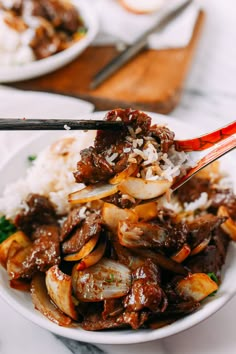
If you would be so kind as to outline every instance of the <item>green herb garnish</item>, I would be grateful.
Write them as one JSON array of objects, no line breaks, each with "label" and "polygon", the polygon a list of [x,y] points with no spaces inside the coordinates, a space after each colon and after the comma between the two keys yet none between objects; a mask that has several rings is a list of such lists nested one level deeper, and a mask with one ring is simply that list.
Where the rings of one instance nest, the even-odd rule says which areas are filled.
[{"label": "green herb garnish", "polygon": [[1,218],[0,216],[0,243],[1,243],[6,239],[12,234],[16,231],[16,229],[14,225],[8,220],[4,217],[6,216],[2,216]]},{"label": "green herb garnish", "polygon": [[28,157],[28,161],[31,162],[35,161],[37,157],[36,155],[29,155]]},{"label": "green herb garnish", "polygon": [[[219,282],[219,281],[217,277],[214,272],[207,273],[207,274],[218,286]],[[215,295],[217,292],[217,290],[215,291],[208,296],[212,297],[210,296],[215,296]]]},{"label": "green herb garnish", "polygon": [[106,282],[111,283],[115,281],[114,275],[115,274],[111,273],[108,278],[105,279]]}]

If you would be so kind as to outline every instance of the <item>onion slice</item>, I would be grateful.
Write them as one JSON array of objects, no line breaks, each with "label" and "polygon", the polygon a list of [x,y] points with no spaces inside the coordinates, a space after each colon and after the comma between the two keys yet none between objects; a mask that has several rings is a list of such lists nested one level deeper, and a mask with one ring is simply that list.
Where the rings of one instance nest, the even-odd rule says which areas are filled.
[{"label": "onion slice", "polygon": [[218,210],[218,211],[217,215],[220,216],[226,217],[228,218],[225,222],[221,224],[221,228],[229,235],[232,240],[236,241],[236,222],[231,218],[227,208],[224,206],[220,206]]},{"label": "onion slice", "polygon": [[166,192],[171,186],[171,182],[167,180],[154,180],[156,181],[142,179],[142,178],[129,177],[119,184],[119,189],[122,193],[127,194],[137,199],[145,200],[150,199],[152,199],[160,196]]},{"label": "onion slice", "polygon": [[83,270],[94,265],[95,264],[102,258],[105,252],[106,246],[106,242],[104,239],[100,239],[98,246],[95,249],[95,250],[85,257],[82,260],[77,266],[77,270]]},{"label": "onion slice", "polygon": [[78,271],[75,266],[72,273],[72,283],[74,292],[76,296],[80,301],[89,302],[94,302],[101,301],[106,299],[117,298],[121,297],[125,295],[129,292],[131,284],[131,271],[125,266],[115,261],[108,259],[104,258],[95,265],[88,268],[82,271]]},{"label": "onion slice", "polygon": [[207,274],[203,273],[196,273],[194,274],[190,274],[185,278],[179,281],[177,285],[176,289],[180,296],[189,297],[196,301],[200,301],[202,300],[218,289],[218,286]]},{"label": "onion slice", "polygon": [[127,209],[122,209],[118,207],[113,204],[108,203],[104,203],[102,210],[102,218],[104,222],[113,232],[117,231],[119,221],[125,221],[137,222],[138,220],[138,216],[133,210]]},{"label": "onion slice", "polygon": [[65,256],[64,259],[66,261],[76,261],[80,260],[90,254],[96,245],[99,238],[99,233],[98,233],[89,240],[82,248],[79,252]]},{"label": "onion slice", "polygon": [[193,256],[201,252],[206,248],[209,243],[211,239],[211,236],[207,237],[209,238],[206,238],[199,244],[194,248],[192,250],[190,255]]},{"label": "onion slice", "polygon": [[189,245],[188,244],[184,244],[181,249],[172,256],[171,259],[177,262],[177,263],[181,263],[190,255],[191,251],[191,249]]},{"label": "onion slice", "polygon": [[21,231],[18,231],[10,236],[0,244],[0,264],[4,267],[6,268],[6,266],[8,255],[9,250],[11,245],[13,241],[16,241],[21,247],[22,248],[26,247],[32,244],[31,240]]},{"label": "onion slice", "polygon": [[149,203],[137,205],[133,210],[138,216],[139,220],[144,221],[148,221],[158,216],[158,210],[157,205],[155,202],[151,202]]},{"label": "onion slice", "polygon": [[137,164],[135,163],[133,163],[126,167],[124,170],[117,174],[112,178],[109,181],[110,184],[117,184],[121,182],[125,179],[130,176],[135,172],[137,168]]},{"label": "onion slice", "polygon": [[52,303],[47,291],[45,283],[45,275],[42,273],[37,273],[33,276],[31,284],[31,289],[32,301],[36,309],[38,310],[51,321],[61,326],[69,326],[72,322],[71,318],[62,313],[56,306]]},{"label": "onion slice", "polygon": [[50,297],[60,310],[67,315],[77,321],[78,317],[73,301],[72,294],[72,281],[70,276],[64,273],[59,269],[58,265],[54,265],[46,272],[46,276],[45,281],[47,290]]},{"label": "onion slice", "polygon": [[98,183],[100,184],[91,185],[84,188],[83,189],[70,194],[69,195],[68,199],[69,203],[73,204],[80,203],[84,203],[92,201],[101,199],[114,194],[118,191],[118,185],[104,184]]}]

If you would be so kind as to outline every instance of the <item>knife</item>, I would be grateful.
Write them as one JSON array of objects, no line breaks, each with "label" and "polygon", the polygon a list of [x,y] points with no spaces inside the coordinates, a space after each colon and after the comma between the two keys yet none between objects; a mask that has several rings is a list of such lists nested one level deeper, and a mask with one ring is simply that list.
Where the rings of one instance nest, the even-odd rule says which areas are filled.
[{"label": "knife", "polygon": [[188,0],[171,10],[168,14],[165,14],[161,20],[159,20],[157,24],[148,30],[139,37],[133,44],[128,47],[114,58],[97,73],[92,80],[90,85],[90,89],[94,89],[101,85],[104,81],[112,75],[126,63],[136,55],[143,49],[147,46],[148,36],[154,32],[162,31],[166,26],[186,9],[194,0]]}]

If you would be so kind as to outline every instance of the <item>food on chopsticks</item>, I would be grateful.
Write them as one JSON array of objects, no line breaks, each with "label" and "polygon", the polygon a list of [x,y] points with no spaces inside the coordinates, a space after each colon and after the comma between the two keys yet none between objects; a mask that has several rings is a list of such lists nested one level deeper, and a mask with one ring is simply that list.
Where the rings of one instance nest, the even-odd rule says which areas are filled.
[{"label": "food on chopsticks", "polygon": [[49,57],[68,48],[77,41],[84,37],[86,33],[86,29],[77,7],[70,0],[10,0],[0,0],[0,61],[1,65],[22,65],[37,60]]},{"label": "food on chopsticks", "polygon": [[[11,235],[0,244],[0,262],[8,273],[13,289],[25,290],[30,289],[34,306],[52,321],[62,326],[68,326],[75,322],[86,330],[94,330],[122,328],[159,328],[195,311],[204,299],[215,294],[220,286],[221,273],[230,240],[236,240],[236,197],[232,189],[223,185],[224,179],[217,162],[200,172],[172,195],[169,188],[175,180],[184,175],[193,164],[187,152],[175,150],[174,133],[165,126],[151,124],[151,118],[144,113],[139,111],[117,109],[108,113],[104,119],[121,120],[126,123],[123,129],[114,132],[98,131],[93,144],[81,150],[81,142],[88,144],[89,134],[84,132],[85,140],[70,133],[37,156],[25,178],[7,187],[0,201],[0,214],[15,226]],[[157,202],[152,201],[142,204],[146,199],[162,196]],[[82,157],[78,162],[79,150]]]}]

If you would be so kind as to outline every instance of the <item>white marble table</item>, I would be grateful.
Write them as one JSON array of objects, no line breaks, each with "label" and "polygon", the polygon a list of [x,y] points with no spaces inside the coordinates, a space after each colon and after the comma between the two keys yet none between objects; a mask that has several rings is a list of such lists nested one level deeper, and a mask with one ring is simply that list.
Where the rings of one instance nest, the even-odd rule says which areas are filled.
[{"label": "white marble table", "polygon": [[[236,31],[236,5],[234,0],[221,1],[210,0],[206,1],[199,1],[206,10],[207,16],[204,31],[192,69],[186,83],[181,103],[173,113],[173,115],[201,127],[202,131],[225,124],[230,121],[235,120],[236,114],[236,49],[235,45]],[[232,354],[236,352],[236,338],[235,334],[236,322],[236,297],[221,310],[209,319],[189,330],[166,339],[150,343],[126,346],[95,346],[57,337],[33,324],[19,315],[0,299],[0,354],[35,354],[48,353],[67,354],[72,353],[77,354],[98,353],[119,354],[128,352],[138,354],[144,352],[148,354],[156,353],[197,354]],[[0,135],[0,144],[3,150],[3,143],[7,136]],[[0,149],[1,156],[7,152]],[[8,140],[8,150],[12,147]]]}]

